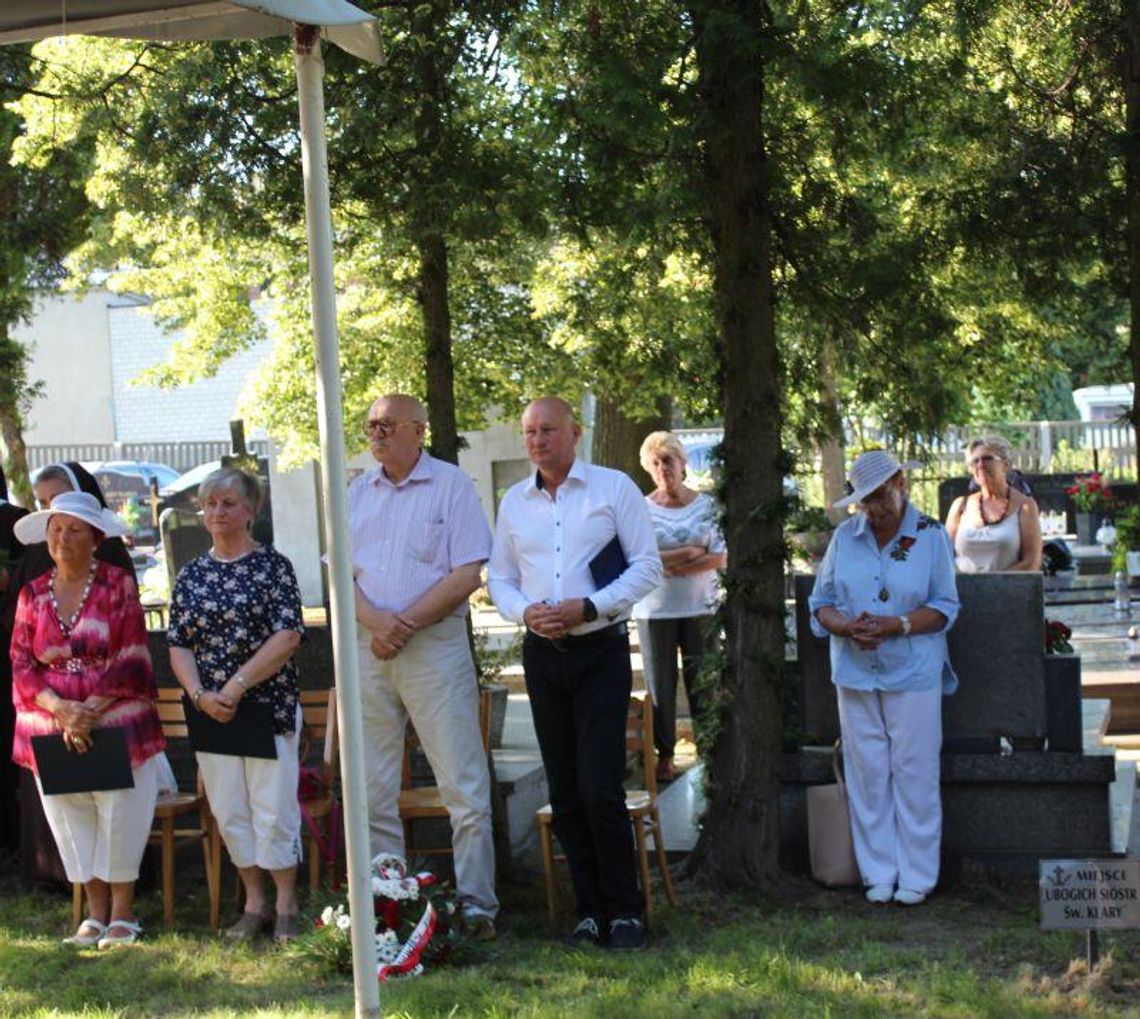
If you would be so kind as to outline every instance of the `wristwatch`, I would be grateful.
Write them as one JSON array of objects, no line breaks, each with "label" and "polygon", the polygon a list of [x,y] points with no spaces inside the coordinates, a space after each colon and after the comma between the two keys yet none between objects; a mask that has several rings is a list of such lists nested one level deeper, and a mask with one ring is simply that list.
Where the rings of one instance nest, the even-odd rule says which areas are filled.
[{"label": "wristwatch", "polygon": [[583,605],[583,620],[588,623],[598,620],[598,610],[590,598],[587,597],[582,599]]},{"label": "wristwatch", "polygon": [[910,635],[912,628],[912,624],[909,616],[904,614],[899,617],[902,629],[901,635],[905,637]]}]

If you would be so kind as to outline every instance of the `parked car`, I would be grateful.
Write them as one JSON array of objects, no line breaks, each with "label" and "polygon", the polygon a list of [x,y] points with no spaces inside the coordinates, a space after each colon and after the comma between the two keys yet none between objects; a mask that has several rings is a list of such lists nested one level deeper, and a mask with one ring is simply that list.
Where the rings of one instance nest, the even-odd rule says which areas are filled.
[{"label": "parked car", "polygon": [[[691,443],[684,443],[688,470],[694,488],[702,489],[713,487],[720,469],[721,462],[718,453],[718,448],[721,444],[721,439],[701,439]],[[799,485],[793,476],[785,476],[783,482],[784,494],[789,497],[795,497],[799,491]]]},{"label": "parked car", "polygon": [[159,488],[172,483],[181,476],[175,468],[163,463],[151,461],[114,460],[100,463],[91,467],[92,473],[112,473],[141,478],[148,486],[152,477],[157,481]]}]

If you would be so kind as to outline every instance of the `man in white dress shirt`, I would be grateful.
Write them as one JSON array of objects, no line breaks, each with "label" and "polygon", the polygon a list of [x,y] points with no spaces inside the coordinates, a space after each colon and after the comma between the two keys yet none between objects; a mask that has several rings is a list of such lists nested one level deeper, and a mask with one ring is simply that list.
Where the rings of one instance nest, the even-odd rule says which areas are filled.
[{"label": "man in white dress shirt", "polygon": [[465,623],[470,595],[480,583],[480,571],[490,552],[491,534],[472,482],[457,466],[433,458],[422,448],[427,418],[423,405],[409,395],[393,394],[380,397],[370,408],[367,423],[371,452],[380,465],[354,480],[349,490],[349,511],[356,584],[356,608],[369,809],[371,852],[405,853],[398,804],[406,720],[410,715],[449,812],[452,830],[457,891],[467,928],[475,937],[493,938],[498,902],[495,894],[489,772],[479,727],[477,682]]},{"label": "man in white dress shirt", "polygon": [[[581,431],[567,402],[549,396],[529,404],[522,417],[526,451],[537,472],[508,491],[501,504],[489,573],[490,595],[504,618],[526,624],[523,659],[527,688],[549,788],[554,830],[567,857],[577,898],[578,924],[569,939],[576,944],[606,944],[614,948],[641,948],[646,942],[633,839],[622,786],[625,770],[625,728],[632,682],[627,624],[632,605],[661,582],[661,566],[650,518],[640,491],[625,473],[584,463],[575,454]],[[609,566],[596,583],[589,564],[609,546]],[[616,536],[625,561],[612,562],[612,542]]]}]

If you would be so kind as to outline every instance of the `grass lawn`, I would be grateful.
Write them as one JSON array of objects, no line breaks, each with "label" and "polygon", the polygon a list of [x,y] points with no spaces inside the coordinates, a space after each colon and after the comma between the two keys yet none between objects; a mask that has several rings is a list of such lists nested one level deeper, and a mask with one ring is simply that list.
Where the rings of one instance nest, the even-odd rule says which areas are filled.
[{"label": "grass lawn", "polygon": [[[681,909],[661,911],[650,950],[626,955],[565,949],[548,935],[539,880],[505,886],[499,940],[487,945],[464,945],[448,964],[418,978],[382,987],[381,1006],[388,1016],[734,1016],[848,1016],[947,1017],[1140,1016],[1140,932],[1101,935],[1105,962],[1090,978],[1083,970],[1083,935],[1038,931],[1035,887],[973,876],[957,879],[922,908],[871,907],[854,891],[826,892],[804,879],[790,878],[777,897],[748,904],[680,886]],[[161,899],[154,891],[140,897],[140,913],[151,928],[144,944],[106,954],[59,944],[70,925],[70,904],[64,894],[22,891],[11,878],[0,877],[0,1015],[167,1016],[267,1016],[352,1014],[352,981],[275,949],[225,945],[204,930],[205,901],[199,888],[179,902],[179,933],[161,933]]]}]

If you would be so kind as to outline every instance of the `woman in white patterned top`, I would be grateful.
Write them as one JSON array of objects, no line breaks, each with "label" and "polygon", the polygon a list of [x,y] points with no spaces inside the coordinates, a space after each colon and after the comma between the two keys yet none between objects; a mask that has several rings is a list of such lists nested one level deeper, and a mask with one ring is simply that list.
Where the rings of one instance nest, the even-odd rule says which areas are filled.
[{"label": "woman in white patterned top", "polygon": [[649,434],[640,450],[641,463],[657,487],[646,497],[664,570],[663,584],[634,606],[633,617],[637,620],[645,680],[654,702],[654,740],[658,754],[657,779],[666,782],[674,777],[673,757],[676,738],[676,693],[678,681],[678,650],[681,656],[685,686],[694,726],[699,716],[701,699],[696,683],[704,655],[716,645],[717,636],[711,620],[720,599],[718,571],[726,565],[725,543],[717,521],[717,508],[712,498],[685,485],[686,455],[680,440],[667,430]]}]

